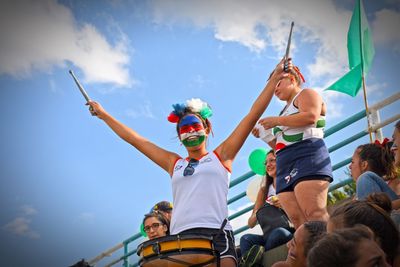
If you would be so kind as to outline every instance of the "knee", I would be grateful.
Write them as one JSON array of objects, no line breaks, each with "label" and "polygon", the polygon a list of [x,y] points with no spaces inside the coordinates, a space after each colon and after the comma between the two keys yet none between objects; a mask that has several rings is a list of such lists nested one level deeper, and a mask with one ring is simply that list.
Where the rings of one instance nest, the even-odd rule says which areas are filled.
[{"label": "knee", "polygon": [[305,211],[306,219],[308,221],[328,221],[329,217],[329,215],[326,209],[327,208],[317,208],[308,210]]},{"label": "knee", "polygon": [[240,244],[245,243],[249,243],[250,239],[250,234],[246,234],[242,236],[241,236],[240,240]]},{"label": "knee", "polygon": [[302,211],[298,211],[294,213],[289,215],[289,218],[292,223],[296,229],[302,224],[305,222],[305,219],[302,213],[300,212]]}]

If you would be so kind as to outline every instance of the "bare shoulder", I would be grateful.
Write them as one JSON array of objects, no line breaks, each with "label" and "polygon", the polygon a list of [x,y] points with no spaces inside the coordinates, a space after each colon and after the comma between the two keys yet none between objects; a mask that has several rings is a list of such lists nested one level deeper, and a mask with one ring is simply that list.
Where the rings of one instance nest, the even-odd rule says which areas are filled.
[{"label": "bare shoulder", "polygon": [[304,88],[299,95],[299,97],[304,96],[310,96],[317,97],[321,97],[319,93],[315,90],[311,88]]}]

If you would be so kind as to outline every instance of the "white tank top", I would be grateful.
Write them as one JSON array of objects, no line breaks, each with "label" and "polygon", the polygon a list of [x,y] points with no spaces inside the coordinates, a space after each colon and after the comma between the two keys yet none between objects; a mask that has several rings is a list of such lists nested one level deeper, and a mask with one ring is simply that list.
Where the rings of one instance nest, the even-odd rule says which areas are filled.
[{"label": "white tank top", "polygon": [[[183,176],[183,172],[189,162],[187,159],[179,159],[175,164],[172,177],[173,209],[170,228],[171,234],[177,234],[185,230],[201,227],[219,229],[225,218],[227,219],[228,215],[227,197],[230,179],[230,173],[223,165],[215,153],[211,152],[201,158],[192,175]],[[228,230],[232,230],[232,226],[228,222],[224,228]]]},{"label": "white tank top", "polygon": [[[322,139],[324,135],[325,120],[325,116],[321,115],[316,123],[306,126],[293,128],[288,126],[278,126],[274,127],[273,132],[276,138],[276,143],[275,148],[276,152],[288,146],[303,140],[311,138],[318,138]],[[294,105],[295,98],[296,99],[302,91],[300,91],[293,99],[289,105],[283,110],[280,116],[288,116],[294,114],[299,113],[299,109]]]}]

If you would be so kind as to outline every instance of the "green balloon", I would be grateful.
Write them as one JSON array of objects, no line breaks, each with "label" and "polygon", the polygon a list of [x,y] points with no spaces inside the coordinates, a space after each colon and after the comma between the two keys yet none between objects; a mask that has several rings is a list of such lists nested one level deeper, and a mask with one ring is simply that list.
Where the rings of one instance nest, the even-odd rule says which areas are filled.
[{"label": "green balloon", "polygon": [[259,175],[265,175],[266,171],[265,162],[268,151],[264,148],[258,148],[251,152],[251,153],[248,160],[250,168],[253,172]]},{"label": "green balloon", "polygon": [[141,233],[143,237],[147,237],[147,234],[144,230],[144,225],[143,222],[140,226],[140,233]]}]

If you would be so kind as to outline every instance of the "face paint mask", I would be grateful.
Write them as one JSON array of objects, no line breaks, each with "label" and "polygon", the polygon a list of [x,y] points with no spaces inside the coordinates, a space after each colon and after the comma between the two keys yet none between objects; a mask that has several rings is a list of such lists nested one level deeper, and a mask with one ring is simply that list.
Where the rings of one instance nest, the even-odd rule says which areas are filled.
[{"label": "face paint mask", "polygon": [[206,135],[206,133],[201,120],[197,117],[193,115],[188,115],[181,120],[179,124],[179,132],[180,138],[182,142],[186,147],[190,147],[197,146],[204,142]]}]

